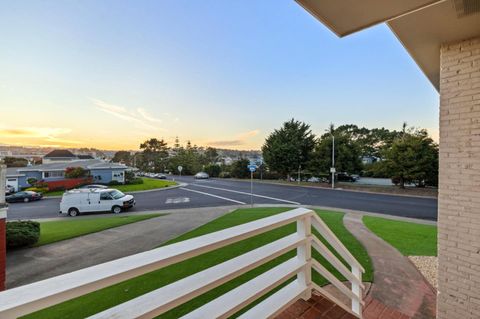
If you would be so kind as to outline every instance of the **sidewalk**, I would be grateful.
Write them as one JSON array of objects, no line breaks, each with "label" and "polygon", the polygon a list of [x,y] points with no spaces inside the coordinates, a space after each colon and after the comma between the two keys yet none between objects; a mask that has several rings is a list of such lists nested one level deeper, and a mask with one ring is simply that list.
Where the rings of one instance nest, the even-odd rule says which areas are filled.
[{"label": "sidewalk", "polygon": [[393,247],[374,234],[363,224],[361,215],[355,214],[347,214],[344,218],[344,223],[347,229],[363,244],[371,258],[374,268],[374,281],[368,294],[365,298],[364,319],[372,319],[383,318],[381,319],[393,318],[397,315],[401,314],[402,318],[429,319],[435,318],[436,314],[436,292],[410,261]]},{"label": "sidewalk", "polygon": [[106,230],[99,232],[43,246],[13,251],[7,254],[7,288],[12,288],[73,271],[148,250],[155,248],[161,244],[231,211],[233,207],[219,207],[215,208],[205,208],[161,211],[169,214],[155,218]]}]

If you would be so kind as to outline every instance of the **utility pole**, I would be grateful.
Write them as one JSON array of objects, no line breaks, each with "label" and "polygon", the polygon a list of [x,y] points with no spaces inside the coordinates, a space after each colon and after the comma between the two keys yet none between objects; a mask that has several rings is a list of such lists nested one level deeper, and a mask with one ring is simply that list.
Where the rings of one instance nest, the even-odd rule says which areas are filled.
[{"label": "utility pole", "polygon": [[332,175],[332,189],[334,189],[335,179],[335,138],[333,134],[334,133],[330,133],[332,134],[332,167],[331,171]]}]

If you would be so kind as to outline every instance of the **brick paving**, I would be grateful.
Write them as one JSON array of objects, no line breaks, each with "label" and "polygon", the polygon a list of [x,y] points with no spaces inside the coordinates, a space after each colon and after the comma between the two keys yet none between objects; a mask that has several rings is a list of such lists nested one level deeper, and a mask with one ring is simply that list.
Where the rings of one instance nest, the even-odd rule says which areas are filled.
[{"label": "brick paving", "polygon": [[342,308],[332,302],[315,291],[312,294],[312,298],[307,301],[301,299],[297,301],[276,317],[276,319],[315,319],[319,318],[324,319],[358,319],[354,315],[346,311]]},{"label": "brick paving", "polygon": [[[350,313],[315,291],[313,291],[311,300],[305,301],[301,299],[297,301],[276,317],[276,319],[357,319],[357,317]],[[363,319],[413,319],[393,308],[387,306],[379,301],[369,296],[364,300],[365,304],[363,314]]]}]

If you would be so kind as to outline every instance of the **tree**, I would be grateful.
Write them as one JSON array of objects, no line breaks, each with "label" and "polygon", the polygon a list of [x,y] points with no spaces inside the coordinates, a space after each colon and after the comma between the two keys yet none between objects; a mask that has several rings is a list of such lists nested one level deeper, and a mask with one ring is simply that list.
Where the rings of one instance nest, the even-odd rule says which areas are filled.
[{"label": "tree", "polygon": [[280,129],[276,130],[268,136],[262,148],[263,156],[266,163],[271,169],[278,172],[284,176],[288,177],[293,172],[297,171],[300,167],[305,165],[309,160],[315,144],[315,137],[312,133],[309,125],[302,122],[292,119],[284,124]]},{"label": "tree", "polygon": [[401,136],[396,138],[390,148],[384,151],[384,156],[385,160],[381,164],[385,166],[386,171],[393,180],[397,180],[400,187],[404,188],[406,183],[414,183],[419,187],[424,187],[427,185],[438,186],[438,146],[428,135],[427,130],[416,130],[412,128],[407,129],[405,124]]},{"label": "tree", "polygon": [[152,170],[155,172],[162,172],[166,167],[169,154],[167,144],[163,139],[159,140],[155,138],[152,138],[140,144],[140,149],[144,151],[142,151],[142,159],[141,166],[143,170]]},{"label": "tree", "polygon": [[220,174],[222,170],[221,166],[214,164],[208,164],[210,165],[206,165],[204,171],[211,177],[218,177]]},{"label": "tree", "polygon": [[208,164],[205,157],[201,154],[196,146],[191,145],[190,141],[188,141],[186,147],[179,147],[175,153],[175,155],[170,158],[168,166],[171,171],[178,173],[178,165],[183,167],[182,174],[187,175],[191,175],[203,170],[204,165]]},{"label": "tree", "polygon": [[207,147],[206,151],[205,149],[205,153],[206,161],[210,164],[214,164],[217,162],[218,158],[218,153],[216,149],[211,147]]},{"label": "tree", "polygon": [[24,158],[10,157],[5,157],[4,160],[5,165],[8,167],[26,167],[28,164],[28,160]]},{"label": "tree", "polygon": [[133,162],[133,157],[129,151],[117,151],[114,155],[112,162],[117,163],[123,163],[123,164],[131,166]]},{"label": "tree", "polygon": [[[362,168],[361,159],[361,152],[357,141],[352,138],[352,135],[344,133],[342,130],[335,130],[332,125],[331,131],[335,137],[335,167],[337,172],[344,172],[355,173],[360,172]],[[317,174],[328,173],[332,164],[332,151],[333,141],[330,133],[326,133],[318,140],[315,147],[310,161],[308,167],[311,172]]]},{"label": "tree", "polygon": [[238,160],[234,162],[233,162],[230,168],[230,173],[232,177],[239,178],[248,178],[250,175],[250,171],[248,170],[249,160],[245,158],[242,158]]}]

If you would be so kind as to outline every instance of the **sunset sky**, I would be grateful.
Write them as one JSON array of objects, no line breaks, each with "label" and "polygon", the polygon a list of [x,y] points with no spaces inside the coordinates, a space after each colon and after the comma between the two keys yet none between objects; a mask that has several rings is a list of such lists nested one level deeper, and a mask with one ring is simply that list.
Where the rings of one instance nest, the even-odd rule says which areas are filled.
[{"label": "sunset sky", "polygon": [[381,25],[340,40],[292,0],[253,0],[231,1],[206,0],[121,1],[117,0],[39,1],[0,1],[0,144],[70,147],[93,147],[105,149],[137,149],[140,142],[151,137],[164,138],[171,143],[177,135],[183,143],[189,138],[194,144],[237,149],[259,149],[268,134],[291,117],[310,123],[315,133],[321,134],[329,123],[400,129],[404,121],[413,126],[427,128],[434,138],[438,139],[438,94],[388,28]]}]

